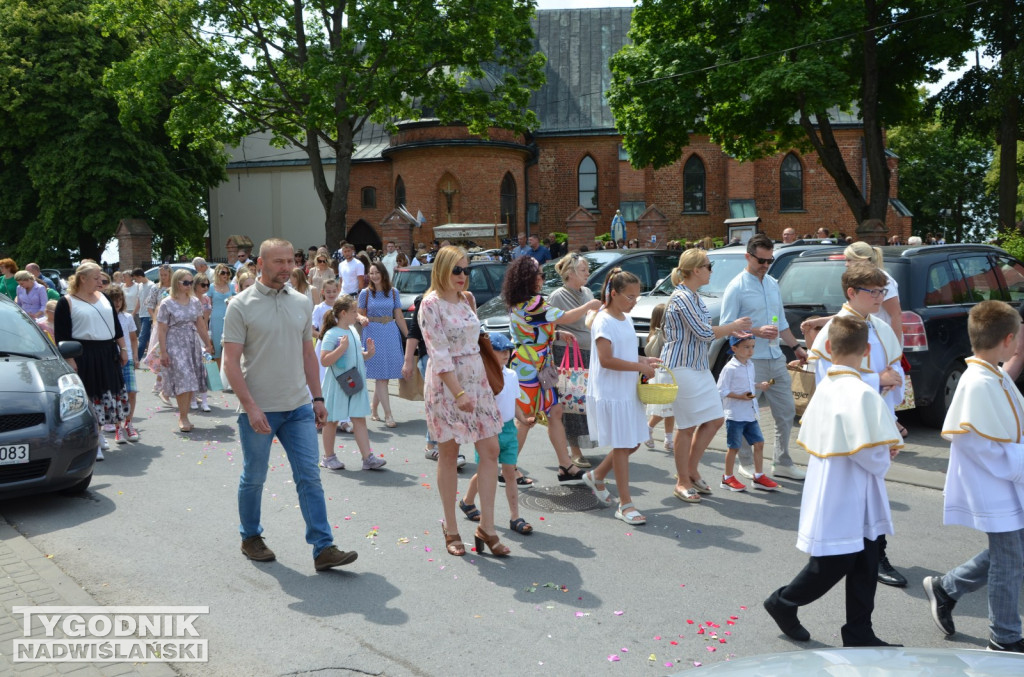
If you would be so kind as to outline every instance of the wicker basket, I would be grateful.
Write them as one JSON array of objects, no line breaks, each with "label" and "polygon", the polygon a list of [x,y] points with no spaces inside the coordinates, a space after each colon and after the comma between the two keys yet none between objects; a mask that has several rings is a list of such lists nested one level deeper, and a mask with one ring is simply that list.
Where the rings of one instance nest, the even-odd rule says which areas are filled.
[{"label": "wicker basket", "polygon": [[672,383],[642,383],[642,377],[638,378],[637,391],[638,396],[641,402],[645,404],[660,405],[665,405],[673,403],[676,399],[678,392],[678,386],[674,374],[667,368],[660,366],[657,369],[668,373],[672,380]]}]

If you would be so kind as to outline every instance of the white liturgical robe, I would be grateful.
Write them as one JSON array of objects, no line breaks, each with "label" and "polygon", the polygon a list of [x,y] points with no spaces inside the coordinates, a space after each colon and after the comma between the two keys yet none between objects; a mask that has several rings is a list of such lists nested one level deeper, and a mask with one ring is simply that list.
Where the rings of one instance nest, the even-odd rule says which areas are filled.
[{"label": "white liturgical robe", "polygon": [[812,556],[830,556],[862,551],[864,539],[873,540],[883,534],[894,533],[884,479],[891,462],[890,449],[904,446],[889,407],[876,390],[863,381],[855,369],[834,365],[819,385],[802,418],[798,442],[810,455],[802,496],[797,547]]}]

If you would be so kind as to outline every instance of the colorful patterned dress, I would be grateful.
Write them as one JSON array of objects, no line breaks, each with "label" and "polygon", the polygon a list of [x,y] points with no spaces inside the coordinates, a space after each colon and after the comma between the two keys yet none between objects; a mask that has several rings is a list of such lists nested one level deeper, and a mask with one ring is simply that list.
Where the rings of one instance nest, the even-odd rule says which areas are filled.
[{"label": "colorful patterned dress", "polygon": [[[488,382],[478,343],[480,332],[479,320],[467,301],[463,300],[453,304],[430,292],[421,303],[418,314],[418,323],[429,354],[425,376],[424,395],[427,427],[432,439],[442,442],[453,440],[459,445],[476,442],[499,434],[504,427]],[[440,373],[454,371],[462,388],[475,405],[472,413],[463,412],[456,407],[454,396],[440,379]]]},{"label": "colorful patterned dress", "polygon": [[516,371],[520,381],[520,393],[517,403],[521,410],[528,416],[532,416],[538,411],[542,411],[546,414],[559,401],[556,388],[541,389],[537,374],[549,354],[557,327],[554,322],[563,315],[565,311],[549,305],[540,294],[510,309],[510,328],[512,340],[517,346],[512,359],[511,368]]}]

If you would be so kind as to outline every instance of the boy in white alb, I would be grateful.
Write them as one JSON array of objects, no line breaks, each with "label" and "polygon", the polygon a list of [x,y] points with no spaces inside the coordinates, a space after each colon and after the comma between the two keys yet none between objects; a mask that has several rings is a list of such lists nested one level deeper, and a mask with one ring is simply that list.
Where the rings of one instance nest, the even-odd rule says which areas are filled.
[{"label": "boy in white alb", "polygon": [[810,455],[801,503],[797,548],[811,555],[808,564],[790,583],[774,592],[763,604],[784,634],[797,641],[808,641],[811,635],[798,620],[797,609],[824,596],[837,583],[845,577],[846,621],[841,630],[843,646],[889,646],[874,634],[871,619],[877,582],[877,537],[893,531],[884,477],[902,442],[889,408],[875,389],[863,381],[858,367],[868,351],[867,324],[859,319],[845,316],[833,318],[829,325],[826,346],[835,363],[818,387],[802,419],[798,442]]},{"label": "boy in white alb", "polygon": [[969,311],[968,330],[973,352],[955,393],[942,428],[942,436],[951,442],[949,462],[944,491],[944,523],[966,526],[985,533],[989,546],[972,559],[941,576],[926,577],[923,582],[936,625],[948,636],[955,632],[951,611],[961,596],[987,585],[990,632],[989,650],[1024,653],[1024,643],[1018,606],[1024,576],[1024,400],[1005,370],[998,366],[1013,357],[1022,318],[1015,309],[1002,301],[983,301]]},{"label": "boy in white alb", "polygon": [[721,370],[717,384],[725,415],[728,451],[725,462],[725,473],[722,478],[720,487],[732,491],[744,491],[747,487],[734,476],[733,470],[740,446],[744,439],[751,445],[755,470],[753,483],[755,488],[771,491],[777,489],[778,484],[763,473],[763,453],[764,439],[759,424],[758,408],[755,400],[759,391],[767,390],[772,384],[768,382],[755,383],[755,367],[751,360],[754,351],[755,343],[752,333],[738,336],[730,336],[730,343],[734,356]]}]

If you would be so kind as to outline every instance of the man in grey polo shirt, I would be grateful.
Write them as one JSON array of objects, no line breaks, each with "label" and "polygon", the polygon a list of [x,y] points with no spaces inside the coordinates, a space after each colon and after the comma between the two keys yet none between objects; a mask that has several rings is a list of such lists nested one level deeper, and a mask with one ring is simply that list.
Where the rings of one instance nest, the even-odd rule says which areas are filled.
[{"label": "man in grey polo shirt", "polygon": [[285,285],[294,266],[294,247],[282,239],[268,239],[261,244],[258,261],[262,273],[256,283],[234,297],[226,310],[223,338],[224,371],[240,403],[239,436],[243,452],[243,467],[238,493],[242,553],[256,562],[276,559],[274,553],[265,545],[260,520],[261,502],[272,442],[276,438],[287,453],[299,499],[299,506],[306,524],[306,541],[312,545],[315,569],[319,571],[350,563],[358,557],[355,551],[344,552],[334,545],[320,479],[317,428],[325,422],[327,414],[321,394],[319,370],[312,342],[311,306],[306,296]]}]

